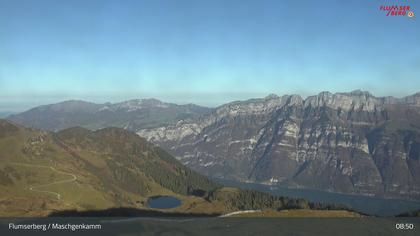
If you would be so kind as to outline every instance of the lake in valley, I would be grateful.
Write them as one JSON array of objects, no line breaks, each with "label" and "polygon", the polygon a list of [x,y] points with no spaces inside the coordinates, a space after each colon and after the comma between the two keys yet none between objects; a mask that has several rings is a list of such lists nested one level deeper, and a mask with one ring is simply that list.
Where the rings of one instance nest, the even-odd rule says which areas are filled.
[{"label": "lake in valley", "polygon": [[171,196],[156,196],[148,199],[147,204],[147,206],[150,208],[161,209],[168,209],[177,207],[181,205],[182,201],[175,197]]},{"label": "lake in valley", "polygon": [[312,202],[332,203],[345,205],[357,211],[371,215],[384,216],[392,216],[403,213],[420,209],[420,201],[414,201],[395,199],[388,199],[377,197],[372,197],[366,196],[335,193],[313,189],[289,188],[285,187],[251,183],[244,183],[222,179],[212,179],[215,181],[226,186],[236,187],[244,189],[250,189],[269,193],[277,196],[281,196],[306,199]]}]

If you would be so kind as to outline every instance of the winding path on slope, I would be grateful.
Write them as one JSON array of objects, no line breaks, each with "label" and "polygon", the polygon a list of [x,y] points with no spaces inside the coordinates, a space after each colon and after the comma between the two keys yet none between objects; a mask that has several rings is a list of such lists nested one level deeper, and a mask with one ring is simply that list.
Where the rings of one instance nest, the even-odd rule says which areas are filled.
[{"label": "winding path on slope", "polygon": [[69,179],[62,180],[49,183],[40,185],[32,186],[29,187],[29,190],[32,191],[36,192],[45,193],[51,194],[56,196],[59,201],[61,198],[61,194],[56,192],[43,190],[37,190],[37,188],[39,188],[53,185],[67,183],[73,182],[77,180],[77,176],[73,174],[65,172],[58,170],[51,166],[36,165],[32,164],[20,163],[9,163],[15,165],[30,167],[45,168],[46,168],[50,169],[55,172],[61,174],[69,176],[71,176],[71,178]]}]

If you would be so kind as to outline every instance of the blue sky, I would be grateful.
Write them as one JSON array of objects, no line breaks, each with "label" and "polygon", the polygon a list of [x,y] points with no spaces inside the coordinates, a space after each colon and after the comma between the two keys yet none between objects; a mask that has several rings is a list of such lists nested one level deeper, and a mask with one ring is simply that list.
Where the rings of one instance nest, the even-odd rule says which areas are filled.
[{"label": "blue sky", "polygon": [[[333,92],[350,91],[356,89],[370,90],[374,95],[404,96],[420,91],[420,7],[417,1],[343,1],[217,0],[153,0],[149,1],[133,0],[104,1],[87,0],[0,0],[0,111],[10,110],[17,111],[36,105],[71,99],[81,99],[99,102],[114,102],[127,99],[152,97],[176,103],[194,103],[213,106],[232,100],[266,96],[271,93],[311,95],[326,90]],[[381,4],[409,5],[418,17],[386,17],[379,9]]]}]

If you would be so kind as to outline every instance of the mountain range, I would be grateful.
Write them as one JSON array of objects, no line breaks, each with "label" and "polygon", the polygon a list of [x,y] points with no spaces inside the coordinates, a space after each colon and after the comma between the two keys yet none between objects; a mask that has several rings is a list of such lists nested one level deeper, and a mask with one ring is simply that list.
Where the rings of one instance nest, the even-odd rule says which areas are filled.
[{"label": "mountain range", "polygon": [[57,131],[68,128],[78,126],[94,130],[107,127],[118,127],[130,130],[136,130],[142,128],[150,128],[173,124],[180,120],[189,120],[200,115],[208,113],[212,109],[192,104],[178,105],[171,103],[165,103],[155,99],[136,99],[114,104],[110,103],[99,104],[77,100],[72,100],[50,105],[40,106],[19,114],[9,116],[8,119],[27,126],[50,131]]},{"label": "mountain range", "polygon": [[386,97],[376,97],[367,92],[358,90],[348,93],[334,93],[324,92],[304,99],[298,95],[270,95],[264,98],[233,102],[214,108],[207,108],[194,105],[178,105],[165,103],[155,100],[136,100],[115,104],[95,104],[78,101],[71,101],[38,107],[16,115],[8,116],[9,120],[31,127],[54,131],[77,125],[92,129],[116,126],[133,131],[172,154],[185,165],[201,173],[212,177],[233,179],[239,181],[320,189],[337,192],[420,200],[420,93],[402,98]]},{"label": "mountain range", "polygon": [[[58,216],[84,216],[90,214],[112,216],[164,216],[168,214],[174,216],[192,216],[201,215],[208,216],[224,214],[233,211],[254,209],[269,210],[271,214],[284,214],[283,209],[301,209],[310,214],[322,214],[342,216],[358,216],[358,214],[344,210],[342,206],[312,203],[302,199],[293,199],[272,196],[261,192],[224,187],[195,172],[184,166],[162,149],[148,142],[134,133],[120,128],[106,128],[94,131],[78,127],[65,129],[54,133],[27,128],[0,119],[0,216],[43,216],[47,215]],[[181,205],[165,211],[159,211],[148,208],[148,201],[152,198],[163,195],[176,197],[181,201]],[[326,209],[336,209],[340,211],[325,212]]]}]

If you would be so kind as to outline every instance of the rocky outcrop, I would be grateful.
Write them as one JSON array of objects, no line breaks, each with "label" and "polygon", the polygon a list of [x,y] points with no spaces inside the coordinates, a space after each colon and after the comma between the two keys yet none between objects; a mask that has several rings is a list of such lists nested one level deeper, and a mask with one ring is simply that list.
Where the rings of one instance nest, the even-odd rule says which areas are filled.
[{"label": "rocky outcrop", "polygon": [[174,124],[151,129],[140,129],[138,134],[167,149],[185,164],[205,174],[218,177],[272,184],[279,183],[296,186],[312,187],[339,192],[420,199],[420,94],[399,99],[391,97],[376,97],[365,91],[355,91],[348,93],[334,93],[324,92],[304,99],[297,95],[289,95],[281,96],[271,95],[263,99],[254,99],[242,102],[234,102],[219,107],[195,120],[182,120]]}]

